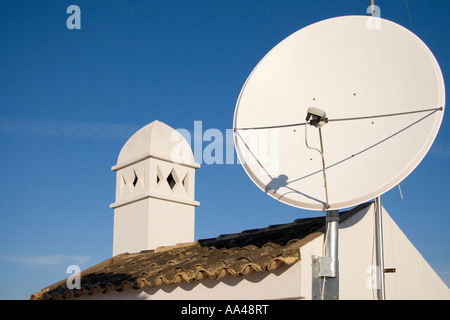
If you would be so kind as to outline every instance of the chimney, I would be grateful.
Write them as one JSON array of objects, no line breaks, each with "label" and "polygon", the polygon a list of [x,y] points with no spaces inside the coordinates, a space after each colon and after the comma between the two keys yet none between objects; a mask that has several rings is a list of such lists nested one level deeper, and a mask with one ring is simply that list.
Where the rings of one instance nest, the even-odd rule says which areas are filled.
[{"label": "chimney", "polygon": [[110,205],[114,212],[114,223],[113,256],[126,252],[130,253],[153,249],[160,246],[173,245],[178,243],[194,241],[195,208],[200,203],[194,200],[195,170],[201,166],[195,162],[192,151],[189,144],[179,132],[159,121],[154,121],[136,132],[124,145],[118,157],[117,164],[111,168],[116,172],[116,202]]}]

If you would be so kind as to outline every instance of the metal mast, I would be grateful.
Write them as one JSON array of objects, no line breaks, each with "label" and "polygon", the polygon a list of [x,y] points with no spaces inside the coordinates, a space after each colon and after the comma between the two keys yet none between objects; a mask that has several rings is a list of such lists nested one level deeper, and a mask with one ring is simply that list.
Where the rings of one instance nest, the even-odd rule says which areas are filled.
[{"label": "metal mast", "polygon": [[[382,207],[381,196],[377,196],[375,200],[375,232],[376,250],[377,290],[377,298],[380,300],[385,300],[385,289],[384,266],[384,260],[383,239],[382,216]],[[370,12],[371,16],[375,16],[375,0],[369,0],[369,4]]]}]

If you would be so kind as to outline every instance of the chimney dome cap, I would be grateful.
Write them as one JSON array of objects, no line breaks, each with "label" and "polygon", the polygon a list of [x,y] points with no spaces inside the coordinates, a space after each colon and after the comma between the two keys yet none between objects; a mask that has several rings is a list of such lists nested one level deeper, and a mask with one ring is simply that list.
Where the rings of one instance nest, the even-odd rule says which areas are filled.
[{"label": "chimney dome cap", "polygon": [[167,161],[185,165],[196,168],[201,166],[195,162],[191,147],[184,137],[180,133],[161,121],[155,120],[138,131],[126,142],[119,154],[116,166],[112,168],[114,171],[143,159],[151,157]]}]

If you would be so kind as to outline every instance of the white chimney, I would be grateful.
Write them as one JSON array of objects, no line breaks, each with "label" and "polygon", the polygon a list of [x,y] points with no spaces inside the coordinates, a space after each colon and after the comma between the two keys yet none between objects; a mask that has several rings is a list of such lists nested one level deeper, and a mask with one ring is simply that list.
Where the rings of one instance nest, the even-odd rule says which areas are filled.
[{"label": "white chimney", "polygon": [[136,132],[124,145],[119,155],[117,164],[111,168],[116,174],[116,202],[109,206],[114,209],[114,225],[113,256],[126,252],[132,253],[178,243],[194,241],[195,208],[200,203],[194,200],[195,176],[195,170],[201,166],[195,162],[192,151],[188,143],[180,133],[160,121],[154,121]]}]

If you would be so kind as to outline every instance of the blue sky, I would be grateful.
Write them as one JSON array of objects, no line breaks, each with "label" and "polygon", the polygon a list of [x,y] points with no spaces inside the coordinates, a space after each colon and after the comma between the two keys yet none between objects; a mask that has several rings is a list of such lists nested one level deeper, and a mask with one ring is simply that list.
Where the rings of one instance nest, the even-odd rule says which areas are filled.
[{"label": "blue sky", "polygon": [[[0,215],[0,299],[28,299],[31,294],[68,276],[65,269],[74,263],[84,269],[112,257],[113,210],[108,208],[115,198],[115,174],[111,170],[123,145],[135,131],[154,120],[160,120],[175,128],[194,129],[194,121],[202,121],[203,130],[215,128],[224,132],[232,127],[235,105],[241,88],[249,74],[264,55],[290,34],[312,23],[331,17],[366,13],[368,0],[329,1],[274,0],[106,1],[59,0],[49,1],[1,1],[0,6]],[[449,206],[445,203],[450,197],[450,121],[447,113],[436,140],[429,153],[416,170],[401,183],[403,201],[397,187],[383,195],[383,205],[406,235],[445,282],[450,285]],[[196,211],[196,240],[286,222],[322,213],[303,211],[277,202],[260,191],[246,175],[240,164],[204,165],[196,172],[196,198],[201,204]],[[450,2],[446,0],[407,0],[410,17],[404,0],[380,0],[375,2],[381,9],[381,16],[414,31],[430,48],[440,64],[445,79],[450,79],[450,44],[448,40],[450,29]],[[70,30],[66,27],[67,7],[76,3],[81,9],[81,30]]]}]

